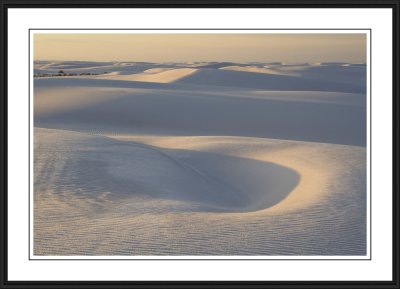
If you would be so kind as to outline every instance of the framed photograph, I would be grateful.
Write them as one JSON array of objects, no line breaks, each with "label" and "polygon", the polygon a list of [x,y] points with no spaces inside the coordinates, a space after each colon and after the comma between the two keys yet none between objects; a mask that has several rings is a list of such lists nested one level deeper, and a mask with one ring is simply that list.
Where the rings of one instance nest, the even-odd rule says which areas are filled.
[{"label": "framed photograph", "polygon": [[399,112],[399,1],[288,1],[195,1],[191,3],[171,1],[2,1],[2,52],[1,183],[2,187],[1,288],[166,288],[399,288],[398,116]]}]

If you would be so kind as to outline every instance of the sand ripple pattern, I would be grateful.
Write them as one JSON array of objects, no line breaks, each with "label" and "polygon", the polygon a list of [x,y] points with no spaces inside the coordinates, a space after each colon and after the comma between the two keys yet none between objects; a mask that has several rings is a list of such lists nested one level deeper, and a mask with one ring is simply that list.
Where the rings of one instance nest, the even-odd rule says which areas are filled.
[{"label": "sand ripple pattern", "polygon": [[[240,170],[232,168],[233,161],[218,150],[225,138],[216,138],[214,147],[205,148],[199,158],[199,151],[165,149],[136,142],[115,140],[107,137],[57,130],[35,129],[35,162],[34,172],[35,184],[34,207],[34,255],[133,255],[137,256],[154,255],[321,255],[366,255],[365,191],[364,166],[359,160],[364,157],[365,149],[351,146],[327,145],[318,151],[317,146],[313,146],[313,156],[320,161],[319,153],[327,154],[335,171],[324,184],[324,193],[316,202],[288,210],[273,210],[278,206],[291,206],[290,193],[302,182],[295,172],[277,165],[278,174],[286,173],[292,176],[293,180],[282,199],[265,199],[254,184],[263,175],[253,176],[261,162],[241,163],[246,166]],[[294,143],[279,147],[277,142],[263,139],[254,145],[261,149],[271,151],[281,148],[307,146],[307,143]],[[205,161],[204,154],[212,153],[213,159],[218,155],[221,169],[214,178],[207,176],[208,168],[216,165],[210,159]],[[162,177],[162,186],[153,184],[156,177]],[[250,176],[245,175],[249,165],[253,168]],[[140,168],[141,156],[148,162]],[[233,179],[239,178],[238,174],[242,175],[242,181],[234,183]],[[224,170],[233,177],[227,177],[220,173]],[[234,140],[227,138],[224,142],[232,144]],[[131,159],[137,160],[136,164],[129,163]],[[117,147],[121,155],[114,154]],[[264,171],[265,167],[260,166],[257,170]],[[239,144],[246,138],[238,138]],[[201,143],[200,137],[195,143]]]}]

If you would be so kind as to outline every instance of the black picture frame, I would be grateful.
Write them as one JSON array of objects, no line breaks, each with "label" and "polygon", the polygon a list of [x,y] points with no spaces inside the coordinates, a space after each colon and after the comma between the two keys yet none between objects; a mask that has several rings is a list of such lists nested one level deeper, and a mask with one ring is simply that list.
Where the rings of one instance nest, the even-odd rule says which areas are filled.
[{"label": "black picture frame", "polygon": [[[1,186],[1,200],[0,228],[1,232],[0,245],[0,288],[400,288],[399,271],[399,213],[400,209],[399,200],[399,100],[399,66],[399,36],[400,0],[327,0],[263,0],[236,1],[212,0],[170,0],[166,1],[158,0],[84,0],[80,1],[72,0],[55,0],[51,1],[41,0],[1,0],[1,69],[0,85],[2,94],[0,107],[1,111],[0,125],[1,133],[0,180]],[[8,279],[8,205],[7,201],[9,192],[7,183],[8,159],[8,142],[8,79],[7,75],[8,67],[8,22],[7,17],[9,8],[26,8],[30,9],[41,8],[152,8],[252,8],[298,8],[300,12],[302,8],[388,8],[392,10],[393,22],[392,42],[393,46],[393,85],[392,89],[393,137],[393,160],[392,167],[393,185],[392,197],[393,220],[392,281],[279,281],[138,281],[33,281],[12,281]]]}]

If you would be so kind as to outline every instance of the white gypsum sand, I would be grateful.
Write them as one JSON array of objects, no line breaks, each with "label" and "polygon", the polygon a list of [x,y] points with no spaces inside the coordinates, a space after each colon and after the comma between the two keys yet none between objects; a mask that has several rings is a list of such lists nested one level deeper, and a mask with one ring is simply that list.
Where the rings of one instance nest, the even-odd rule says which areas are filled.
[{"label": "white gypsum sand", "polygon": [[348,64],[308,64],[287,66],[280,64],[230,64],[207,63],[175,64],[67,62],[37,62],[35,72],[57,73],[61,68],[65,71],[108,71],[101,75],[35,78],[34,84],[34,255],[199,255],[366,255],[366,121],[365,66]]}]

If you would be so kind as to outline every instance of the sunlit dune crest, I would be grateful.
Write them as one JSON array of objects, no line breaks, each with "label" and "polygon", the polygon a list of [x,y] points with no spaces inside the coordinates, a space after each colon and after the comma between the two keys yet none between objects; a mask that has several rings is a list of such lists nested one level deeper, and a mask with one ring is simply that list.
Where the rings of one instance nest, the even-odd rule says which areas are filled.
[{"label": "sunlit dune crest", "polygon": [[173,82],[177,80],[187,76],[197,71],[196,69],[188,68],[167,69],[150,69],[146,70],[142,73],[126,75],[119,75],[101,76],[97,78],[103,78],[113,80],[139,81],[146,82],[168,83]]}]

